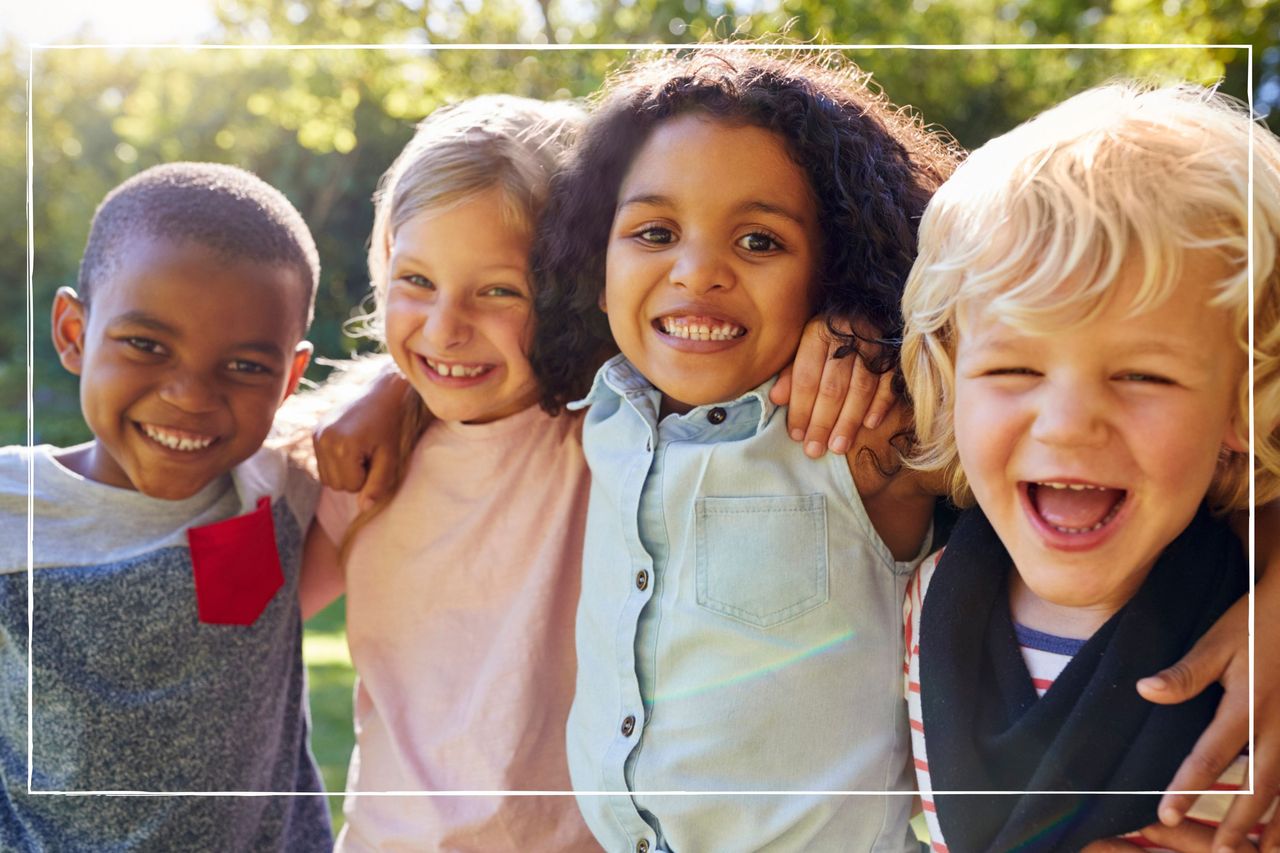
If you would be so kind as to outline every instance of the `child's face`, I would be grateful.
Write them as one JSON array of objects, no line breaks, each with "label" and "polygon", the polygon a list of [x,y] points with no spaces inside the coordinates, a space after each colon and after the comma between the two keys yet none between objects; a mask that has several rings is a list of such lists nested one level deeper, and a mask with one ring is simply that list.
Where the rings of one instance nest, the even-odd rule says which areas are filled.
[{"label": "child's face", "polygon": [[1153,310],[1127,317],[1142,269],[1127,263],[1111,305],[1092,322],[1060,333],[1031,335],[975,311],[961,310],[956,364],[955,431],[961,463],[978,501],[1011,554],[1021,581],[1046,607],[1089,609],[1103,622],[1137,591],[1158,554],[1188,524],[1210,485],[1221,445],[1240,448],[1232,424],[1238,381],[1246,362],[1235,341],[1229,312],[1208,305],[1209,285],[1227,271],[1216,260],[1188,255],[1175,295]]},{"label": "child's face", "polygon": [[393,358],[434,415],[444,421],[489,422],[515,413],[537,402],[539,388],[526,354],[531,328],[532,293],[527,275],[530,237],[526,230],[505,220],[502,191],[496,187],[457,206],[440,211],[427,210],[404,223],[395,232],[390,255],[385,337]]},{"label": "child's face", "polygon": [[95,285],[87,308],[67,288],[58,292],[53,311],[54,338],[64,367],[80,376],[81,408],[96,441],[72,467],[92,480],[166,499],[189,497],[258,450],[270,429],[276,410],[301,377],[312,348],[302,341],[306,288],[294,269],[251,262],[230,262],[198,243],[139,238],[130,241],[113,273]]},{"label": "child's face", "polygon": [[818,216],[805,173],[791,160],[781,138],[755,126],[732,126],[696,115],[684,115],[659,125],[639,152],[621,186],[607,254],[604,306],[619,350],[663,393],[667,409],[681,412],[693,406],[734,399],[775,374],[793,357],[804,324],[811,314],[811,287],[819,250]]}]

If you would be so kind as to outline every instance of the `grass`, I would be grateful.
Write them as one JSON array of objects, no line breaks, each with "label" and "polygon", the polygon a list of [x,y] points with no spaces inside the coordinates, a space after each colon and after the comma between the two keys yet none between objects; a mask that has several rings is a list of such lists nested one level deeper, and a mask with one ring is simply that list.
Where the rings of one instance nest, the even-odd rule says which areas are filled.
[{"label": "grass", "polygon": [[[306,622],[303,643],[303,655],[307,668],[312,721],[312,747],[320,768],[326,791],[339,795],[344,791],[348,764],[354,742],[352,718],[354,672],[349,656],[345,632],[345,599],[341,599]],[[342,823],[342,796],[330,796],[329,805],[336,834]]]}]

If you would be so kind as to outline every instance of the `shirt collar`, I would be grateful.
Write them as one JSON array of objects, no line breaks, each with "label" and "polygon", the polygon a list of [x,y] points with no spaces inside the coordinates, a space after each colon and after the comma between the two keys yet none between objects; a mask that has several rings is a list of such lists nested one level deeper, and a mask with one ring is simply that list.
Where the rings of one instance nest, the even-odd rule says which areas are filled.
[{"label": "shirt collar", "polygon": [[[623,399],[652,396],[656,412],[661,393],[623,355],[618,354],[608,360],[598,371],[588,394],[582,399],[568,404],[569,410],[579,410],[610,398]],[[748,416],[748,411],[759,411],[753,420],[752,433],[760,433],[778,407],[769,398],[769,392],[778,378],[774,376],[730,402],[699,405],[676,419],[681,421],[704,423],[712,409],[722,409],[729,417],[740,421]]]}]

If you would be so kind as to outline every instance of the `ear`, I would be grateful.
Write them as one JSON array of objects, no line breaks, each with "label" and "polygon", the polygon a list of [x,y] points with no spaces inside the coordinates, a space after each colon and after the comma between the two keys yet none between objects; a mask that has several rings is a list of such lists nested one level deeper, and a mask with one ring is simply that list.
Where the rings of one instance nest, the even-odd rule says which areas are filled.
[{"label": "ear", "polygon": [[1234,452],[1247,454],[1249,450],[1248,439],[1248,423],[1240,423],[1240,417],[1237,412],[1227,423],[1222,439],[1222,445],[1227,449]]},{"label": "ear", "polygon": [[70,287],[62,286],[56,292],[51,313],[52,339],[62,365],[74,375],[80,375],[83,367],[85,333],[87,326],[87,313],[85,305]]},{"label": "ear", "polygon": [[599,309],[603,312],[607,314],[608,312],[606,300],[606,291],[602,288],[599,294],[597,302]]},{"label": "ear", "polygon": [[308,341],[301,341],[297,346],[293,355],[289,370],[288,378],[282,400],[295,392],[298,385],[302,378],[313,352],[313,345]]}]

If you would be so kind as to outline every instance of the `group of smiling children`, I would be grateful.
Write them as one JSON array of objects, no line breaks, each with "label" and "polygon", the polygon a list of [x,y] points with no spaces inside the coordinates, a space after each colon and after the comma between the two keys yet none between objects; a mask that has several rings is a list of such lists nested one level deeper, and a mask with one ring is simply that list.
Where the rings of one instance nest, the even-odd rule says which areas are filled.
[{"label": "group of smiling children", "polygon": [[[1228,100],[1200,88],[1111,85],[1076,97],[958,161],[957,152],[836,61],[721,48],[637,60],[610,81],[587,117],[567,105],[491,96],[440,110],[426,120],[379,185],[369,255],[377,331],[397,369],[352,409],[352,442],[318,464],[332,485],[360,486],[364,447],[392,448],[394,488],[374,502],[315,484],[262,441],[304,367],[317,261],[306,226],[280,194],[237,169],[190,163],[150,169],[114,190],[96,213],[78,284],[54,300],[54,338],[64,365],[81,377],[82,408],[95,440],[79,448],[9,448],[0,455],[0,675],[0,847],[13,849],[312,850],[333,844],[321,796],[62,796],[40,791],[318,792],[300,673],[300,616],[345,593],[348,639],[359,682],[341,850],[900,851],[920,849],[909,824],[918,789],[934,851],[1072,850],[1119,836],[1150,848],[1158,796],[1088,794],[1165,790],[1218,712],[1239,728],[1245,712],[1214,686],[1192,701],[1154,705],[1135,685],[1181,660],[1203,636],[1242,657],[1248,560],[1224,513],[1280,497],[1275,334],[1259,326],[1251,352],[1248,315],[1275,316],[1280,218],[1280,143]],[[881,373],[905,376],[896,405],[840,453],[809,454],[788,425],[778,373],[824,370],[806,358],[814,334]],[[1263,792],[1234,804],[1217,843],[1280,845]],[[1170,847],[1205,850],[1227,801],[1203,797]],[[945,546],[933,516],[942,493],[964,508]],[[1255,364],[1255,455],[1250,458],[1249,360]],[[1240,756],[1222,784],[1247,784]],[[1258,591],[1274,606],[1274,572]]]}]

